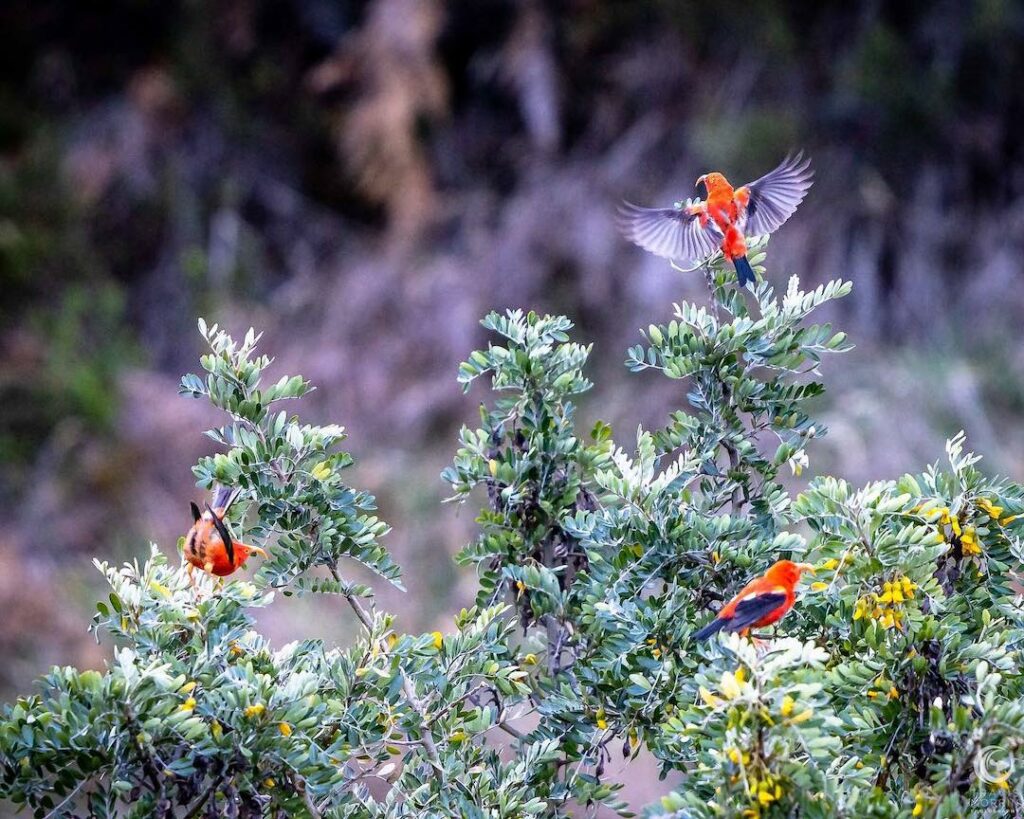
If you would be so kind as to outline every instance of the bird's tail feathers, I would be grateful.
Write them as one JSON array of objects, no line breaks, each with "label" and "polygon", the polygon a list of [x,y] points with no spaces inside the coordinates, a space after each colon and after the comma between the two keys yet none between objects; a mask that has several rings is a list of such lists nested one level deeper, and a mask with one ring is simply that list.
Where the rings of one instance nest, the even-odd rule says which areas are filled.
[{"label": "bird's tail feathers", "polygon": [[212,508],[226,511],[234,502],[240,493],[240,489],[236,487],[217,486],[214,491],[211,503]]},{"label": "bird's tail feathers", "polygon": [[738,256],[732,260],[737,273],[739,285],[742,289],[748,282],[755,285],[757,280],[751,265],[745,256]]},{"label": "bird's tail feathers", "polygon": [[714,635],[726,625],[726,621],[721,618],[716,618],[693,634],[692,639],[696,641],[703,640]]}]

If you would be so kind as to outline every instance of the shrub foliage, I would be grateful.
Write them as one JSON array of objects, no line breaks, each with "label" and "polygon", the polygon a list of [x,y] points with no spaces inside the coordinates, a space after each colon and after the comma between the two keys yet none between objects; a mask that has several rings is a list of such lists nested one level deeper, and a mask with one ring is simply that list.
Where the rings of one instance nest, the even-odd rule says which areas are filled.
[{"label": "shrub foliage", "polygon": [[[45,816],[519,817],[569,815],[603,807],[632,816],[619,793],[628,760],[649,752],[680,784],[645,812],[652,817],[1004,816],[1024,811],[1015,770],[1024,752],[1019,585],[1024,489],[981,473],[959,434],[948,443],[945,461],[917,474],[856,488],[839,478],[818,476],[795,498],[783,478],[809,468],[809,446],[827,430],[812,417],[822,359],[849,349],[845,334],[809,320],[815,309],[850,292],[839,280],[803,293],[795,276],[781,296],[765,281],[763,245],[751,256],[761,280],[751,291],[738,291],[722,263],[707,266],[708,304],[675,304],[672,321],[651,325],[627,355],[627,367],[678,381],[681,406],[659,430],[637,430],[635,443],[617,444],[606,422],[580,423],[575,401],[592,386],[584,372],[591,349],[572,340],[569,319],[512,310],[483,319],[494,340],[459,366],[462,385],[488,378],[496,397],[482,406],[478,426],[463,428],[453,463],[442,473],[456,502],[480,501],[478,535],[457,556],[479,579],[478,597],[445,634],[401,634],[373,603],[372,587],[349,579],[358,566],[397,586],[401,575],[382,540],[388,530],[368,493],[347,484],[343,428],[308,425],[274,405],[313,388],[300,376],[264,379],[272,360],[257,353],[253,331],[240,342],[204,323],[203,375],[185,375],[180,390],[225,412],[225,423],[207,433],[219,449],[194,467],[199,487],[237,487],[229,521],[237,533],[271,553],[250,579],[190,579],[154,545],[147,560],[118,568],[97,562],[112,591],[97,607],[93,628],[117,645],[106,673],[57,667],[41,681],[40,692],[4,708],[0,725],[0,797]],[[814,563],[819,571],[792,613],[760,641],[729,634],[698,644],[690,636],[753,575],[784,556]],[[274,649],[259,633],[252,613],[278,595],[328,594],[353,611],[362,628],[345,649],[307,640]]]}]

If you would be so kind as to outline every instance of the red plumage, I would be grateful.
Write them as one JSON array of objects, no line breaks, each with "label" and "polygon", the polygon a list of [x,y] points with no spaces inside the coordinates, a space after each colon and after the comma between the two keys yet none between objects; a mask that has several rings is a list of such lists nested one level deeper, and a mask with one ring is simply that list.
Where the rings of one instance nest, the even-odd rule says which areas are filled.
[{"label": "red plumage", "polygon": [[795,589],[803,571],[815,571],[808,563],[795,563],[789,560],[780,560],[768,569],[765,574],[751,581],[734,597],[722,607],[716,618],[693,635],[696,640],[704,639],[720,631],[747,633],[753,628],[760,628],[777,622],[789,612],[796,600]]}]

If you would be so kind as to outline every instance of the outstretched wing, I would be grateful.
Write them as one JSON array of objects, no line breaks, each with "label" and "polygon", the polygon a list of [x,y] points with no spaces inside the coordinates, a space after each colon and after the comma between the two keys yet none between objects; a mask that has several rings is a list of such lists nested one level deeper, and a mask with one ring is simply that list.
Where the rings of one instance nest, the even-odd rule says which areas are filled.
[{"label": "outstretched wing", "polygon": [[617,224],[625,237],[642,248],[656,255],[673,260],[685,266],[702,261],[712,254],[717,248],[722,236],[714,222],[708,219],[703,225],[698,211],[690,205],[680,208],[645,208],[625,202],[619,208]]},{"label": "outstretched wing", "polygon": [[724,629],[731,632],[737,632],[751,627],[782,605],[786,600],[786,592],[773,590],[753,594],[739,601],[736,606],[733,614],[723,625]]},{"label": "outstretched wing", "polygon": [[804,198],[812,183],[814,173],[810,167],[810,159],[804,159],[802,151],[794,156],[787,157],[777,168],[755,181],[737,190],[736,195],[741,198],[745,190],[749,196],[746,212],[745,235],[758,236],[771,233],[790,218]]}]

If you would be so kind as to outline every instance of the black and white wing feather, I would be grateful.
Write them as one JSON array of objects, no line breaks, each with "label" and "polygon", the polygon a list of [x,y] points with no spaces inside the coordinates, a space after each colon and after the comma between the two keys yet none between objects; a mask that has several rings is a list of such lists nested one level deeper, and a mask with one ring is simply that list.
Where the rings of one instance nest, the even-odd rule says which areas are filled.
[{"label": "black and white wing feather", "polygon": [[710,220],[703,226],[699,215],[688,212],[686,208],[646,208],[626,202],[620,206],[617,223],[621,231],[626,238],[649,252],[687,266],[703,261],[715,252],[722,237],[714,223]]},{"label": "black and white wing feather", "polygon": [[814,172],[810,167],[810,159],[804,159],[803,151],[794,156],[788,157],[774,170],[746,186],[749,191],[749,200],[746,211],[745,235],[758,236],[772,233],[791,217],[804,198],[812,184]]}]

